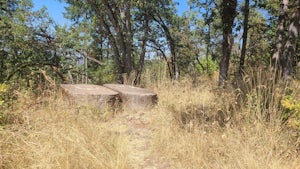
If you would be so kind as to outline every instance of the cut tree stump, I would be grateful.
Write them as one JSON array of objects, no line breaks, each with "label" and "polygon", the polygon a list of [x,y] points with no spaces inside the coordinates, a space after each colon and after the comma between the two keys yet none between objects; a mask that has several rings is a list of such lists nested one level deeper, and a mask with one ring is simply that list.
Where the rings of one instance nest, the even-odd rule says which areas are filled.
[{"label": "cut tree stump", "polygon": [[126,109],[127,108],[135,110],[143,110],[152,108],[157,102],[157,94],[147,89],[135,87],[134,86],[115,84],[104,84],[103,86],[113,90],[119,92],[120,97],[123,105]]},{"label": "cut tree stump", "polygon": [[114,91],[102,86],[97,85],[85,84],[62,84],[61,86],[63,94],[67,95],[69,99],[70,100],[80,104],[95,106],[95,107],[100,108],[114,107],[118,105],[120,100],[118,92]]}]

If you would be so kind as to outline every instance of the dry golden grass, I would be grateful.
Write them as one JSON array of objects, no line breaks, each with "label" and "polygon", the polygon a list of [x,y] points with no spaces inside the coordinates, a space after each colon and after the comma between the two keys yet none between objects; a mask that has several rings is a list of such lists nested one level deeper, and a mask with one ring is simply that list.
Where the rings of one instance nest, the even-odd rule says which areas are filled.
[{"label": "dry golden grass", "polygon": [[[154,120],[152,125],[157,127],[153,140],[153,152],[158,156],[166,157],[171,164],[172,168],[210,168],[214,169],[218,168],[222,169],[241,168],[248,168],[293,169],[300,168],[300,156],[296,152],[297,147],[293,135],[282,127],[279,119],[272,118],[268,121],[263,121],[250,113],[257,113],[253,106],[259,101],[248,100],[244,102],[247,105],[239,106],[234,95],[235,91],[223,91],[222,95],[218,94],[215,84],[210,84],[209,81],[205,81],[197,87],[193,88],[190,83],[176,84],[166,84],[158,85],[155,90],[159,93],[159,104],[153,113],[158,114],[158,119]],[[223,113],[223,118],[221,124],[218,111]],[[223,121],[226,125],[221,125]],[[244,111],[243,113],[237,111]]]},{"label": "dry golden grass", "polygon": [[[183,79],[179,82],[169,82],[165,79],[154,82],[147,86],[158,92],[159,104],[150,112],[134,113],[140,118],[147,116],[149,123],[145,129],[142,125],[136,128],[132,126],[129,130],[139,136],[150,135],[144,142],[148,142],[148,138],[151,146],[149,157],[156,159],[152,161],[163,163],[165,167],[178,169],[191,168],[197,169],[202,168],[216,169],[247,168],[294,169],[300,168],[299,143],[291,130],[282,125],[280,118],[281,111],[279,108],[281,91],[280,86],[273,86],[272,90],[265,87],[263,82],[252,82],[244,87],[246,92],[234,89],[218,90],[215,78],[203,78],[195,88],[190,79]],[[136,166],[128,154],[130,147],[135,147],[135,143],[131,141],[135,135],[130,136],[127,131],[121,131],[119,124],[128,125],[126,116],[112,119],[113,115],[111,111],[94,109],[90,107],[75,105],[70,105],[59,96],[50,93],[36,100],[30,100],[29,94],[19,94],[19,104],[15,106],[15,110],[6,114],[8,118],[7,124],[0,127],[0,168],[61,168],[65,169],[72,168],[130,168]],[[267,101],[263,100],[271,92],[278,91],[275,96]],[[140,150],[135,148],[134,155],[138,155]],[[123,114],[130,116],[133,112],[128,111]],[[108,124],[115,125],[117,132]],[[290,86],[297,90],[296,84]],[[140,159],[140,164],[146,162]],[[124,120],[118,123],[118,119]],[[145,131],[148,133],[138,133]],[[143,113],[149,113],[144,116]]]},{"label": "dry golden grass", "polygon": [[23,97],[27,102],[26,106],[19,104],[20,109],[14,112],[14,117],[18,116],[19,122],[12,121],[8,124],[0,128],[0,168],[9,168],[13,169],[24,168],[44,168],[55,169],[60,168],[64,169],[87,168],[93,168],[97,169],[102,168],[127,168],[127,160],[125,147],[126,143],[126,137],[109,131],[103,124],[103,113],[92,108],[86,107],[80,107],[76,105],[70,106],[59,97],[52,96],[42,99],[40,103],[30,104],[29,102],[35,103],[32,101],[27,101],[31,98]]}]

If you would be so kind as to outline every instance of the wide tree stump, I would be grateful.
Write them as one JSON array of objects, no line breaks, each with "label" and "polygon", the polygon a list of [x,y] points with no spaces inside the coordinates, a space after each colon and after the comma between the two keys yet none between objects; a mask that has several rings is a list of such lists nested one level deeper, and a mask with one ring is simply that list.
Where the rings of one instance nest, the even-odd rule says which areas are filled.
[{"label": "wide tree stump", "polygon": [[115,84],[104,84],[103,86],[113,90],[119,92],[119,93],[123,106],[130,109],[137,110],[149,109],[154,106],[157,102],[157,94],[147,89],[135,87],[134,86]]},{"label": "wide tree stump", "polygon": [[118,105],[120,100],[118,92],[114,91],[102,86],[87,84],[62,84],[61,86],[63,94],[67,95],[70,101],[74,101],[79,104],[94,106],[98,108],[101,108],[114,107]]}]

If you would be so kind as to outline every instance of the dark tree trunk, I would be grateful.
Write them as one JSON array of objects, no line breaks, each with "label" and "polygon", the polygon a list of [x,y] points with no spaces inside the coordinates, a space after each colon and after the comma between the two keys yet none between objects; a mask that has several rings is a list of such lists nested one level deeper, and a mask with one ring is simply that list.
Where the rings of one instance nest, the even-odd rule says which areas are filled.
[{"label": "dark tree trunk", "polygon": [[285,28],[284,28],[287,17],[288,8],[288,4],[289,0],[282,0],[280,9],[280,13],[278,21],[277,31],[276,36],[276,46],[274,50],[274,52],[272,58],[272,66],[275,71],[275,74],[277,74],[278,68],[280,64],[281,66],[280,59],[281,61],[281,56],[283,45],[283,38],[285,30]]},{"label": "dark tree trunk", "polygon": [[[206,38],[206,72],[208,75],[209,71],[209,62],[208,64],[210,49],[210,45],[211,35],[211,31],[210,22],[207,21],[207,22],[206,23],[208,27],[208,30]],[[206,0],[206,12],[205,14],[206,20],[208,20],[209,11],[209,7],[210,3],[208,0]]]},{"label": "dark tree trunk", "polygon": [[124,24],[124,32],[126,41],[125,42],[126,46],[125,51],[126,51],[125,55],[126,60],[124,61],[125,65],[125,69],[127,76],[127,78],[129,78],[131,73],[133,69],[133,66],[134,60],[132,55],[133,37],[131,22],[131,3],[132,2],[128,1],[125,3],[124,10],[125,10],[124,12],[125,16],[123,20]]},{"label": "dark tree trunk", "polygon": [[244,65],[246,53],[247,40],[248,30],[249,13],[249,0],[245,0],[244,17],[243,25],[244,29],[242,37],[243,38],[241,54],[240,59],[239,73],[241,76],[244,68]]},{"label": "dark tree trunk", "polygon": [[165,35],[170,49],[171,57],[171,65],[172,75],[171,79],[173,80],[177,80],[179,77],[179,71],[177,63],[176,50],[176,45],[175,41],[172,36],[170,30],[161,17],[161,16],[158,15],[157,18],[154,16],[152,16],[153,20],[159,24],[163,30]]},{"label": "dark tree trunk", "polygon": [[228,78],[229,61],[233,44],[233,40],[232,29],[234,21],[235,15],[236,17],[236,12],[237,0],[223,0],[221,4],[221,13],[223,28],[222,28],[223,33],[222,52],[222,58],[220,62],[219,82],[219,86],[223,88],[224,87],[226,86],[226,82]]},{"label": "dark tree trunk", "polygon": [[[177,65],[177,61],[175,49],[175,42],[171,35],[171,34],[168,27],[166,25],[162,24],[162,26],[166,35],[167,39],[167,40],[169,44],[171,55],[171,61],[173,76],[172,80],[177,80],[179,76],[179,71]],[[163,21],[162,22],[163,24]]]},{"label": "dark tree trunk", "polygon": [[286,79],[290,78],[293,72],[293,62],[295,61],[296,53],[296,46],[299,35],[300,27],[300,0],[297,0],[295,5],[296,7],[294,12],[292,16],[291,22],[289,26],[288,34],[288,38],[286,43],[285,44],[283,53],[281,58],[282,74],[283,78]]}]

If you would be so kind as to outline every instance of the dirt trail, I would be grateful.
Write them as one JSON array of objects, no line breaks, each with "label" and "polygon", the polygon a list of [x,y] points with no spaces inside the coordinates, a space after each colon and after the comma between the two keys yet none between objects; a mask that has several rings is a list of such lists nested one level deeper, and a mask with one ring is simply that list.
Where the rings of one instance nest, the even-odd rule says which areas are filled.
[{"label": "dirt trail", "polygon": [[164,169],[171,168],[169,164],[162,158],[158,158],[151,153],[152,140],[153,132],[155,132],[156,128],[150,124],[156,118],[153,112],[145,111],[139,111],[137,112],[125,112],[121,113],[115,118],[110,122],[110,127],[116,132],[121,134],[125,134],[129,139],[129,143],[127,144],[128,156],[130,162],[130,166],[134,169]]}]

